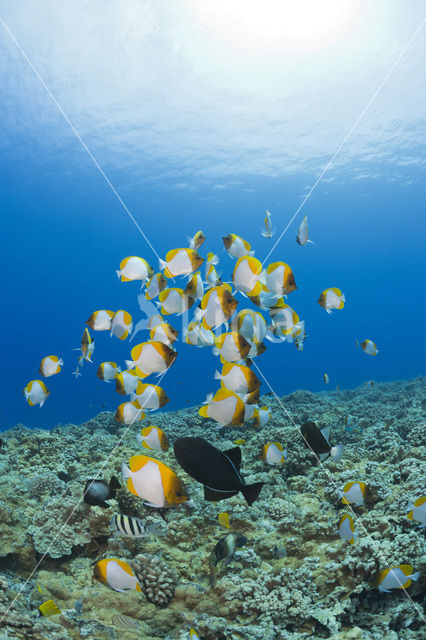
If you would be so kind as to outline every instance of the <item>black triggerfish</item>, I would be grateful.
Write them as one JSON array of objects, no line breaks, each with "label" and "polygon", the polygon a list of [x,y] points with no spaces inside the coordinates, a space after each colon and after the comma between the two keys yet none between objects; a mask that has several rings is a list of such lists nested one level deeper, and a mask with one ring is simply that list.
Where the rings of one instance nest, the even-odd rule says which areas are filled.
[{"label": "black triggerfish", "polygon": [[223,452],[219,450],[202,438],[198,437],[180,437],[174,444],[174,451],[176,459],[185,472],[204,486],[204,498],[209,501],[217,501],[228,498],[241,491],[249,506],[257,499],[264,482],[258,482],[246,486],[240,474],[241,451],[238,446]]}]

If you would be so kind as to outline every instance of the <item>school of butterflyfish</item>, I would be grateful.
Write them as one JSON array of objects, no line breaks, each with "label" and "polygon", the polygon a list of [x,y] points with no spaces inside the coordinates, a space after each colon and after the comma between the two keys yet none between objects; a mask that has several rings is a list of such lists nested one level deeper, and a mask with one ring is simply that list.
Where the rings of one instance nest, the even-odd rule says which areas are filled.
[{"label": "school of butterflyfish", "polygon": [[[189,239],[189,247],[172,249],[160,262],[158,274],[142,257],[130,256],[122,260],[116,273],[121,282],[141,281],[139,299],[154,300],[159,312],[134,326],[132,316],[125,310],[95,310],[88,318],[81,341],[80,353],[74,375],[78,377],[85,361],[92,362],[95,344],[89,331],[106,331],[122,342],[142,330],[149,332],[149,339],[134,346],[122,367],[112,361],[99,363],[96,375],[107,383],[115,383],[115,392],[129,399],[117,407],[114,418],[119,424],[132,425],[170,402],[166,392],[156,384],[145,380],[151,376],[166,374],[177,358],[178,331],[165,319],[169,316],[179,316],[193,309],[193,316],[184,328],[183,341],[198,348],[210,348],[221,362],[213,377],[221,384],[216,391],[208,395],[198,414],[214,421],[218,428],[243,425],[248,422],[257,428],[263,427],[271,417],[270,408],[258,406],[260,382],[250,365],[266,350],[265,340],[291,342],[302,352],[306,335],[304,322],[286,300],[297,287],[292,268],[283,261],[273,262],[264,268],[247,241],[233,232],[222,238],[225,250],[235,261],[230,282],[223,282],[217,268],[220,258],[210,251],[205,259],[197,253],[206,239],[201,230]],[[235,441],[236,446],[228,451],[220,451],[204,439],[197,437],[180,437],[173,443],[176,461],[188,475],[204,486],[204,500],[217,502],[240,492],[249,506],[258,498],[264,482],[246,484],[240,472],[242,438]],[[176,507],[189,500],[178,474],[158,459],[141,453],[122,463],[121,478],[128,491],[154,508]],[[115,591],[142,590],[129,564],[117,558],[106,558],[96,563],[96,577]],[[348,483],[339,491],[342,503],[351,507],[351,512],[341,517],[336,532],[344,542],[354,544],[357,533],[354,528],[353,509],[364,505],[368,490],[366,483],[356,480]],[[305,443],[321,463],[329,458],[337,462],[341,459],[343,447],[330,445],[330,428],[320,429],[311,421],[302,425],[300,430]],[[419,576],[410,565],[403,564],[382,570],[375,585],[383,592],[398,588],[407,588]],[[211,587],[217,584],[217,564],[221,561],[230,562],[236,549],[248,541],[237,533],[229,533],[214,547],[209,562]],[[103,480],[87,480],[84,492],[85,503],[106,507],[121,485],[114,476],[109,483]],[[161,453],[169,448],[168,436],[159,428],[151,424],[137,433],[136,439],[143,450]],[[113,535],[140,537],[149,532],[140,519],[117,513],[110,522]],[[338,287],[330,287],[321,292],[317,302],[328,313],[345,308],[345,296]],[[259,455],[266,465],[284,464],[288,453],[281,442],[266,442]],[[43,380],[31,380],[23,392],[29,405],[43,405],[50,393]],[[63,366],[63,360],[54,354],[41,359],[39,372],[43,379],[58,374]],[[426,526],[426,497],[420,496],[408,508],[407,518]],[[296,240],[301,247],[313,243],[308,237],[308,224],[306,216],[300,225]],[[377,355],[379,349],[371,339],[355,342],[368,355]],[[270,239],[273,234],[270,211],[266,211],[262,235]],[[229,513],[219,513],[218,523],[230,529]],[[184,288],[176,286],[175,278],[187,278]],[[240,301],[236,296],[256,308],[238,308]],[[197,638],[196,630],[190,629],[188,637]],[[323,381],[329,384],[329,376],[324,372]]]}]

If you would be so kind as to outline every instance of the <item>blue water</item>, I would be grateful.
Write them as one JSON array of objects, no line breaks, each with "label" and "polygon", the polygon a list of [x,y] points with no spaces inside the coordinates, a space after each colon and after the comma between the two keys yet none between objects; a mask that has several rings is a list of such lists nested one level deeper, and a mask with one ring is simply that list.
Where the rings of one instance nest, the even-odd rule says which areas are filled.
[{"label": "blue water", "polygon": [[[139,50],[137,27],[123,16],[112,39],[98,4],[81,6],[70,23],[70,9],[54,12],[45,24],[43,15],[31,16],[31,3],[23,3],[21,10],[0,2],[4,18],[83,137],[160,256],[172,248],[187,246],[186,238],[202,228],[207,238],[199,254],[218,253],[223,280],[230,279],[234,262],[225,252],[221,237],[235,232],[249,241],[262,261],[419,23],[421,4],[414,3],[402,14],[402,4],[392,3],[380,30],[367,8],[361,9],[348,41],[340,40],[322,52],[296,52],[293,62],[283,55],[260,56],[250,85],[250,59],[244,64],[240,50],[230,54],[230,70],[207,58],[189,60],[188,47],[171,48],[171,18],[161,13],[167,5],[146,3],[156,17]],[[104,408],[113,411],[124,399],[96,377],[97,364],[107,359],[122,362],[131,355],[129,343],[92,331],[95,342],[94,364],[84,363],[82,378],[73,377],[85,321],[95,309],[127,309],[137,322],[139,283],[118,283],[115,272],[124,256],[141,255],[157,270],[158,261],[4,29],[0,26],[4,107],[0,114],[2,165],[0,188],[2,219],[2,382],[0,390],[0,430],[19,423],[45,427],[88,419]],[[424,271],[424,120],[420,117],[424,84],[418,81],[424,55],[424,35],[420,34],[371,108],[268,261],[285,260],[292,268],[299,288],[286,300],[306,322],[307,338],[302,353],[289,344],[268,344],[268,350],[256,361],[276,393],[285,394],[301,387],[315,391],[356,386],[368,380],[404,379],[424,374],[425,338],[423,328],[426,307],[420,279]],[[162,383],[171,400],[166,410],[200,404],[216,387],[213,375],[220,362],[210,351],[176,343],[179,356]],[[52,353],[64,358],[64,371],[46,381],[51,394],[43,408],[27,406],[22,391],[28,380],[37,379],[40,359]],[[347,305],[330,316],[315,303],[322,291],[335,285],[345,293]],[[303,215],[307,215],[314,246],[299,247],[294,240]],[[378,357],[369,357],[354,345],[356,339],[372,338],[379,348]],[[302,68],[290,88],[275,84],[281,66],[290,78],[293,64]],[[270,209],[276,234],[270,241],[260,235],[265,209]],[[360,44],[357,34],[365,20],[376,37]],[[344,83],[341,92],[331,82],[334,75]],[[165,28],[159,35],[154,26],[164,18]],[[190,20],[188,6],[177,24]],[[173,317],[170,322],[181,331],[181,319]],[[331,379],[327,388],[321,380],[325,371]],[[239,295],[239,310],[250,305]],[[200,44],[195,35],[192,45],[196,54]],[[287,91],[291,97],[285,104],[279,102]],[[305,93],[311,75],[316,80]],[[270,61],[270,77],[263,76]]]}]

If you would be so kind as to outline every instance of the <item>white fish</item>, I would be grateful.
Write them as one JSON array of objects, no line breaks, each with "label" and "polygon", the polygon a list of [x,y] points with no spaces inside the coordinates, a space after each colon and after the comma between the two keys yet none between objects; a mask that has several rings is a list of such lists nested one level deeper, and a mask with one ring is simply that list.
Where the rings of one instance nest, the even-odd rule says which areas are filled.
[{"label": "white fish", "polygon": [[302,221],[299,228],[296,240],[299,245],[303,246],[307,244],[316,244],[309,240],[308,237],[308,227],[307,216],[305,216]]}]

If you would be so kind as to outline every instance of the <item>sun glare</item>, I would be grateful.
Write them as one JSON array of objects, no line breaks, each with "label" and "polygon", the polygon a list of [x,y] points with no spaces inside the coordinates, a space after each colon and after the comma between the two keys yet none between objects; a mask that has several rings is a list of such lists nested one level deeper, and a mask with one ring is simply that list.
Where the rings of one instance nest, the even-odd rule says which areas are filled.
[{"label": "sun glare", "polygon": [[189,0],[190,8],[207,28],[236,48],[242,48],[260,53],[295,47],[309,49],[320,43],[337,37],[353,15],[357,0],[211,0]]}]

